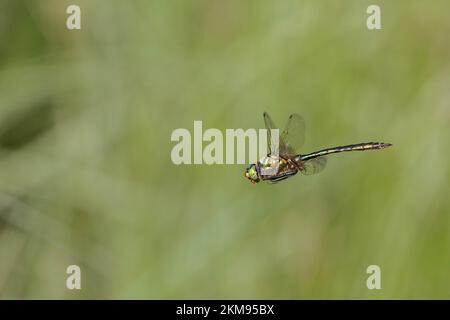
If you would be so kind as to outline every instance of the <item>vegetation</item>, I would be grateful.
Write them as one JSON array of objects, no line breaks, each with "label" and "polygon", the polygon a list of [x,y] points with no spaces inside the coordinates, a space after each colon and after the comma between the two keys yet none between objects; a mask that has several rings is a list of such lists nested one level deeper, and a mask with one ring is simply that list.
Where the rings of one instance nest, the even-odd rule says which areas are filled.
[{"label": "vegetation", "polygon": [[[449,298],[450,228],[449,180],[450,94],[449,1],[376,1],[381,8],[382,30],[369,31],[366,27],[366,8],[374,1],[237,1],[143,1],[77,0],[82,12],[82,30],[67,30],[65,26],[67,1],[2,0],[0,7],[0,298],[291,298]],[[280,126],[293,111],[304,116],[308,128],[304,152],[343,144],[373,141],[393,142],[394,147],[378,152],[340,154],[329,158],[327,167],[320,175],[296,177],[275,185],[252,185],[243,175],[246,165],[174,165],[170,159],[172,131],[177,128],[191,128],[194,120],[202,120],[206,128],[263,128],[262,113],[267,110]],[[67,265],[78,264],[82,271],[82,289],[70,291],[65,286]],[[368,290],[366,268],[373,264],[381,266],[382,290]]]}]

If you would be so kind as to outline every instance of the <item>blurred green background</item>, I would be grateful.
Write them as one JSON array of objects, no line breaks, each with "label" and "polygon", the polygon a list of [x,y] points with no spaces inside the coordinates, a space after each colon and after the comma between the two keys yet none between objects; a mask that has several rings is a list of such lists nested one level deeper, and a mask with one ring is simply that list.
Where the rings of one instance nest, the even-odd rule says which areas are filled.
[{"label": "blurred green background", "polygon": [[[316,298],[450,298],[449,120],[450,116],[450,1],[263,1],[213,0],[191,1],[122,1],[0,0],[0,298],[152,298],[275,298],[279,299]],[[326,171],[314,176],[298,176],[276,185],[252,185],[242,176],[246,165],[173,165],[170,158],[172,131],[177,128],[193,129],[193,120],[202,120],[205,128],[262,128],[262,112],[267,110],[281,127],[293,111],[302,114],[307,124],[305,152],[336,145],[377,140],[393,143],[395,147],[377,152],[342,154],[330,157]],[[66,30],[66,7],[77,3],[82,9],[82,30]],[[374,2],[381,7],[382,30],[370,31],[366,28],[366,8]],[[66,268],[73,263],[82,269],[82,290],[66,290]],[[366,289],[366,268],[374,263],[382,268],[381,290]]]}]

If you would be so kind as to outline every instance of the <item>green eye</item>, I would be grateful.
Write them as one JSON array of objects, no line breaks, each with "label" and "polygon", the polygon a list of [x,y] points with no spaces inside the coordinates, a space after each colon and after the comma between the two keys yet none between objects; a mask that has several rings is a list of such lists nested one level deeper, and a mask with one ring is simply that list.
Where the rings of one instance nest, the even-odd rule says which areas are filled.
[{"label": "green eye", "polygon": [[257,177],[257,172],[255,167],[251,167],[253,168],[250,168],[249,173],[250,176],[254,179],[258,178]]},{"label": "green eye", "polygon": [[246,178],[247,178],[253,183],[259,182],[260,179],[258,173],[258,169],[257,171],[256,165],[253,164],[246,169],[245,174]]}]

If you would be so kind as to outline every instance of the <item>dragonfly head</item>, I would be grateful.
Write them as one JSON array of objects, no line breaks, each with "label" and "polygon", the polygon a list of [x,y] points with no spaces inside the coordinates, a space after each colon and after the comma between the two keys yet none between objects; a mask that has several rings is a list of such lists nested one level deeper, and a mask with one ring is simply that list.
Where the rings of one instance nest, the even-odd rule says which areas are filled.
[{"label": "dragonfly head", "polygon": [[258,171],[255,164],[251,164],[246,170],[244,174],[246,178],[250,180],[252,183],[256,183],[260,181],[260,177],[259,176]]}]

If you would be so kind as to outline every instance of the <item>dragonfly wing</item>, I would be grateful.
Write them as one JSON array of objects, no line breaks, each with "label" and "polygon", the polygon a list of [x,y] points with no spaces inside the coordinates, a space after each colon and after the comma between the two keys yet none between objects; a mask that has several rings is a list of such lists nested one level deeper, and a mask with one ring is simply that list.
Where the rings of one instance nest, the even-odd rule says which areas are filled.
[{"label": "dragonfly wing", "polygon": [[320,157],[302,162],[302,166],[303,168],[300,172],[305,175],[309,175],[316,174],[320,172],[325,168],[327,161],[328,160],[324,157]]},{"label": "dragonfly wing", "polygon": [[[267,135],[268,153],[271,154],[274,152],[274,151],[272,147],[272,139],[271,130],[275,130],[278,129],[271,118],[266,111],[263,115],[264,119],[265,127],[267,130]],[[281,149],[281,140],[279,143],[279,149]]]},{"label": "dragonfly wing", "polygon": [[305,132],[305,123],[303,117],[295,113],[291,114],[289,118],[285,128],[280,136],[280,154],[283,155],[293,156],[299,154],[298,150],[302,146],[304,142]]}]

